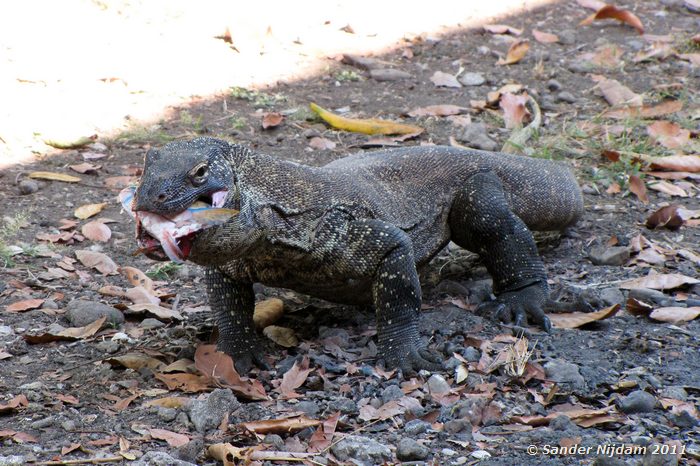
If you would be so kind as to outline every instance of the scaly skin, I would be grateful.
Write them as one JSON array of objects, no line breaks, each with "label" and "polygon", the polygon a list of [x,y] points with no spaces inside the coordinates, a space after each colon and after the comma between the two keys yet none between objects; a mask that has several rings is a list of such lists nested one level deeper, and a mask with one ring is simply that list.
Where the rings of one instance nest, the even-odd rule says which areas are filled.
[{"label": "scaly skin", "polygon": [[241,210],[239,215],[225,224],[202,231],[194,239],[189,260],[207,267],[207,292],[220,329],[219,348],[233,356],[239,369],[246,370],[254,363],[264,363],[252,321],[254,283],[287,288],[331,301],[352,304],[374,304],[377,316],[379,353],[387,366],[409,372],[420,369],[435,369],[439,366],[420,345],[417,323],[422,298],[416,267],[429,262],[450,240],[480,255],[493,278],[497,302],[492,304],[497,315],[523,324],[528,318],[548,330],[551,324],[543,311],[548,295],[544,266],[538,255],[530,230],[561,230],[575,222],[584,209],[579,187],[568,169],[556,163],[519,156],[435,146],[415,146],[350,156],[321,167],[308,167],[250,151],[244,147],[209,138],[199,138],[192,141],[171,143],[147,154],[142,178],[136,194],[136,209],[167,215],[184,210],[200,196],[228,188],[224,207]]}]

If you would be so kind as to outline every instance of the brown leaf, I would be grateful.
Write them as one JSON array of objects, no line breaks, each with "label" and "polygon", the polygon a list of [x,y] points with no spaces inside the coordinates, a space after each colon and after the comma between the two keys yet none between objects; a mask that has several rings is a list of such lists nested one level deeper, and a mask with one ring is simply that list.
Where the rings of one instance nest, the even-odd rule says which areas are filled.
[{"label": "brown leaf", "polygon": [[262,128],[265,129],[273,128],[278,126],[282,123],[284,119],[283,115],[277,112],[267,112],[263,114],[262,123]]},{"label": "brown leaf", "polygon": [[143,405],[148,406],[158,406],[168,408],[179,409],[183,408],[191,403],[191,399],[186,397],[170,396],[162,398],[148,401]]},{"label": "brown leaf", "polygon": [[686,53],[682,54],[679,54],[678,57],[686,61],[690,62],[693,67],[700,67],[700,53]]},{"label": "brown leaf", "polygon": [[195,374],[185,373],[165,374],[158,372],[154,374],[155,378],[166,384],[169,390],[178,390],[190,393],[208,391],[211,383],[213,382],[211,378],[206,376]]},{"label": "brown leaf", "polygon": [[164,366],[163,362],[157,359],[141,353],[129,353],[122,355],[109,358],[104,361],[114,366],[121,366],[129,369],[136,370],[143,368],[148,368],[154,371],[159,370]]},{"label": "brown leaf", "polygon": [[158,304],[148,303],[139,303],[130,305],[127,307],[130,311],[134,311],[136,313],[141,313],[146,312],[156,317],[161,320],[183,320],[184,318],[181,313],[175,310],[163,307]]},{"label": "brown leaf", "polygon": [[18,301],[6,306],[5,310],[9,312],[19,312],[38,308],[44,303],[45,299],[27,299],[25,300]]},{"label": "brown leaf", "polygon": [[588,25],[597,20],[606,19],[614,19],[624,23],[636,29],[640,35],[644,33],[644,28],[642,23],[639,18],[628,10],[621,9],[613,5],[606,5],[595,13],[579,23],[579,25]]},{"label": "brown leaf", "polygon": [[497,65],[508,65],[517,63],[523,59],[527,53],[530,47],[528,40],[517,40],[511,45],[505,57],[498,60]]},{"label": "brown leaf", "polygon": [[137,181],[139,177],[131,176],[115,176],[113,177],[109,177],[104,179],[104,183],[106,187],[111,188],[119,189],[127,187]]},{"label": "brown leaf", "polygon": [[494,34],[511,34],[517,36],[522,35],[522,29],[518,29],[507,25],[499,24],[494,24],[490,25],[484,25],[483,28],[485,31]]},{"label": "brown leaf", "polygon": [[629,190],[634,194],[646,205],[649,201],[645,183],[639,176],[635,175],[629,175]]},{"label": "brown leaf", "polygon": [[17,411],[21,407],[27,407],[29,403],[28,400],[24,394],[14,396],[11,400],[6,403],[0,403],[0,414],[8,413]]},{"label": "brown leaf", "polygon": [[583,325],[593,322],[606,319],[613,316],[621,309],[619,303],[595,312],[582,312],[566,313],[548,314],[552,324],[555,328],[577,328]]},{"label": "brown leaf", "polygon": [[660,290],[674,289],[682,286],[700,283],[700,280],[680,274],[649,274],[649,275],[625,281],[618,286],[623,289],[646,288]]},{"label": "brown leaf", "polygon": [[148,431],[152,438],[160,440],[165,440],[169,446],[176,448],[189,443],[190,439],[187,435],[176,433],[165,429],[149,428]]},{"label": "brown leaf", "polygon": [[59,173],[40,171],[34,171],[36,172],[31,172],[28,176],[35,179],[42,179],[55,181],[59,181],[71,183],[76,183],[81,181],[80,178],[65,174]]},{"label": "brown leaf", "polygon": [[607,102],[612,106],[618,106],[623,105],[639,107],[643,105],[643,97],[635,93],[625,86],[616,80],[603,77],[595,77],[598,82],[598,86]]},{"label": "brown leaf", "polygon": [[681,110],[683,106],[682,100],[667,100],[655,105],[646,105],[639,107],[632,107],[609,110],[603,113],[602,117],[617,119],[640,118],[654,118],[675,113]]},{"label": "brown leaf", "polygon": [[88,338],[96,334],[102,327],[107,317],[104,316],[90,324],[83,327],[78,327],[64,328],[58,325],[50,327],[48,331],[42,334],[33,335],[29,334],[24,335],[24,338],[29,344],[44,343],[63,340],[73,341]]},{"label": "brown leaf", "polygon": [[433,116],[445,116],[456,115],[468,112],[468,108],[458,106],[449,104],[442,104],[438,105],[431,105],[429,106],[416,108],[408,112],[408,115],[412,117]]},{"label": "brown leaf", "polygon": [[671,156],[651,158],[647,160],[651,165],[651,169],[664,169],[674,171],[684,171],[694,173],[700,172],[700,156],[696,155],[673,155]]},{"label": "brown leaf", "polygon": [[128,280],[130,284],[136,287],[140,286],[152,293],[154,289],[154,284],[152,280],[143,272],[137,268],[129,266],[123,266],[117,270]]},{"label": "brown leaf", "polygon": [[298,345],[298,340],[293,329],[274,325],[269,325],[263,330],[263,334],[278,345],[288,348],[294,347]]},{"label": "brown leaf", "polygon": [[676,52],[672,45],[672,44],[661,42],[653,42],[648,48],[637,53],[633,59],[633,62],[638,63],[654,59],[662,60],[674,55]]},{"label": "brown leaf", "polygon": [[649,315],[650,318],[656,320],[674,324],[693,320],[700,316],[700,307],[664,307],[653,310]]},{"label": "brown leaf", "polygon": [[78,260],[86,267],[93,267],[104,275],[110,275],[117,274],[118,266],[106,255],[102,253],[86,250],[76,250],[75,254]]},{"label": "brown leaf", "polygon": [[195,367],[204,375],[218,381],[233,391],[237,395],[253,400],[267,400],[268,398],[262,385],[259,381],[241,377],[236,370],[231,357],[222,352],[216,351],[215,345],[200,345],[195,352]]},{"label": "brown leaf", "polygon": [[657,227],[664,227],[672,230],[676,230],[682,226],[685,220],[680,216],[678,211],[680,206],[678,205],[669,205],[659,209],[650,215],[647,219],[645,224],[647,228],[653,229]]},{"label": "brown leaf", "polygon": [[536,41],[547,44],[551,43],[555,43],[559,41],[558,35],[537,30],[533,30],[532,33]]},{"label": "brown leaf", "polygon": [[442,87],[461,88],[462,86],[455,76],[441,71],[437,71],[431,76],[430,80],[434,85],[438,87]]},{"label": "brown leaf", "polygon": [[688,193],[684,190],[678,186],[666,181],[662,180],[658,181],[650,182],[649,188],[672,196],[688,197]]},{"label": "brown leaf", "polygon": [[96,165],[86,162],[69,166],[70,169],[76,172],[83,174],[97,174],[97,170],[101,169],[101,165]]},{"label": "brown leaf", "polygon": [[621,63],[621,58],[624,52],[617,44],[605,44],[596,48],[594,52],[587,52],[578,56],[577,61],[588,62],[594,66],[609,69],[617,68]]},{"label": "brown leaf", "polygon": [[94,241],[107,242],[111,237],[111,231],[109,227],[103,223],[99,221],[91,221],[82,226],[81,232],[88,240]]},{"label": "brown leaf", "polygon": [[263,435],[266,434],[288,434],[302,430],[310,427],[314,427],[319,425],[322,421],[311,419],[305,416],[300,416],[282,419],[274,419],[248,422],[244,422],[239,425],[254,433]]},{"label": "brown leaf", "polygon": [[526,107],[526,104],[529,98],[528,95],[516,95],[509,93],[502,94],[499,104],[504,113],[504,120],[507,129],[510,129],[522,127],[524,121],[530,114]]},{"label": "brown leaf", "polygon": [[305,355],[301,362],[296,361],[294,365],[283,375],[281,385],[276,389],[280,394],[286,398],[295,398],[303,396],[293,391],[302,385],[303,385],[312,369],[309,368],[309,359]]},{"label": "brown leaf", "polygon": [[321,452],[327,449],[331,445],[337,426],[338,421],[340,416],[340,412],[336,412],[330,416],[320,424],[309,440],[309,452]]},{"label": "brown leaf", "polygon": [[336,143],[333,141],[326,138],[320,137],[312,137],[309,141],[309,147],[310,147],[316,150],[332,150],[336,148]]},{"label": "brown leaf", "polygon": [[98,203],[94,204],[89,204],[83,205],[77,208],[74,212],[74,216],[82,220],[86,219],[95,215],[99,213],[106,207],[107,203]]},{"label": "brown leaf", "polygon": [[281,299],[275,298],[271,298],[258,303],[256,303],[253,318],[256,328],[261,329],[273,324],[283,316],[284,312],[284,303]]},{"label": "brown leaf", "polygon": [[663,120],[661,121],[657,121],[648,126],[647,127],[647,134],[654,140],[665,147],[672,149],[680,148],[690,142],[690,131],[681,127],[678,124]]},{"label": "brown leaf", "polygon": [[621,186],[616,182],[612,182],[608,187],[606,190],[606,193],[611,194],[617,194],[621,192]]}]

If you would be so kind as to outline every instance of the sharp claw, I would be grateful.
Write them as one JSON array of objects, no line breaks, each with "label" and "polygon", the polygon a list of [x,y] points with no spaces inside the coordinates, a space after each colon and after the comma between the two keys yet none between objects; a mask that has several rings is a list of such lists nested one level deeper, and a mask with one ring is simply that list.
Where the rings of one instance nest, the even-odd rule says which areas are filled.
[{"label": "sharp claw", "polygon": [[545,315],[542,320],[541,325],[544,330],[550,335],[552,331],[552,327],[551,320]]},{"label": "sharp claw", "polygon": [[498,304],[497,304],[494,310],[493,315],[494,320],[499,321],[503,321],[503,315],[507,310],[506,304],[500,303]]},{"label": "sharp claw", "polygon": [[513,324],[516,326],[521,327],[525,327],[527,324],[527,317],[525,312],[522,308],[518,308],[514,311],[515,317]]}]

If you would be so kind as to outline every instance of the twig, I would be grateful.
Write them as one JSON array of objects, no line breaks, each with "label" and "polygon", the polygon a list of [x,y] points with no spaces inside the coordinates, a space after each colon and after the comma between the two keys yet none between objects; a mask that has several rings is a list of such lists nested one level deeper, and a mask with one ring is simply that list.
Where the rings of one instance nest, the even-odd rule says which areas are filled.
[{"label": "twig", "polygon": [[119,462],[124,461],[125,458],[121,456],[113,456],[115,457],[97,458],[89,458],[83,459],[65,460],[51,461],[33,462],[28,463],[30,464],[40,466],[64,465],[85,464],[94,464],[114,462]]}]

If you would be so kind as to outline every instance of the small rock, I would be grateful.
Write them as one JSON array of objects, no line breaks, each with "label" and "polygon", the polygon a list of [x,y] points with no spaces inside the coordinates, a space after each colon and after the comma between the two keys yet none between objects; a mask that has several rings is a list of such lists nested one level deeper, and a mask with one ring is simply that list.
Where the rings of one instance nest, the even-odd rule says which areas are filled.
[{"label": "small rock", "polygon": [[44,309],[58,309],[58,305],[54,300],[50,299],[46,299],[42,305],[41,308]]},{"label": "small rock", "polygon": [[481,353],[477,348],[471,347],[467,347],[462,351],[462,355],[467,361],[472,362],[477,362],[479,361],[481,357]]},{"label": "small rock", "polygon": [[471,423],[465,419],[457,419],[449,421],[444,424],[444,431],[450,434],[454,434],[462,432],[467,430],[471,433],[472,427]]},{"label": "small rock", "polygon": [[678,459],[675,453],[671,452],[665,454],[661,454],[658,444],[653,444],[648,447],[644,456],[638,464],[641,466],[674,466],[678,465]]},{"label": "small rock", "polygon": [[170,422],[174,420],[177,416],[178,410],[174,408],[170,408],[162,406],[156,406],[156,412],[157,416],[162,420],[166,422]]},{"label": "small rock", "polygon": [[626,263],[630,257],[630,248],[623,246],[616,246],[608,247],[603,246],[599,247],[596,247],[591,250],[589,254],[589,258],[594,265],[603,265],[620,266]]},{"label": "small rock", "polygon": [[225,415],[239,408],[240,404],[233,393],[230,389],[214,389],[205,400],[195,400],[188,406],[190,419],[198,432],[204,433],[219,426]]},{"label": "small rock", "polygon": [[579,367],[575,364],[564,361],[565,360],[556,359],[546,363],[544,366],[546,378],[558,383],[564,383],[568,384],[575,389],[585,389],[585,380],[579,371]]},{"label": "small rock", "polygon": [[464,126],[464,128],[461,134],[457,136],[457,139],[470,147],[483,150],[492,151],[496,150],[498,146],[496,142],[488,136],[486,125],[482,123],[473,123]]},{"label": "small rock", "polygon": [[54,416],[47,416],[47,417],[35,421],[31,423],[30,424],[31,428],[36,430],[41,429],[43,429],[52,425],[56,422],[56,417]]},{"label": "small rock", "polygon": [[399,442],[397,447],[396,454],[397,458],[402,461],[417,461],[426,459],[431,451],[426,446],[422,445],[415,440],[410,438],[402,438]]},{"label": "small rock", "polygon": [[577,100],[575,96],[569,92],[565,91],[564,91],[557,93],[557,100],[562,102],[571,103],[575,103]]},{"label": "small rock", "polygon": [[549,425],[549,428],[555,431],[569,431],[575,429],[576,426],[567,415],[559,415],[552,420]]},{"label": "small rock", "polygon": [[484,450],[476,450],[472,452],[469,455],[480,460],[487,459],[491,457],[491,455],[488,451]]},{"label": "small rock", "polygon": [[666,398],[671,398],[682,401],[686,401],[688,398],[688,393],[683,386],[669,386],[664,388],[660,392],[660,396]]},{"label": "small rock", "polygon": [[427,430],[431,428],[431,425],[428,423],[419,419],[413,419],[405,424],[403,430],[405,434],[414,436],[419,435],[426,432]]},{"label": "small rock", "polygon": [[44,388],[44,386],[43,382],[39,381],[33,381],[35,382],[30,382],[22,385],[19,387],[20,391],[24,392],[25,391],[31,391],[40,390]]},{"label": "small rock", "polygon": [[629,39],[631,40],[627,40],[627,44],[631,49],[635,51],[639,51],[643,49],[645,47],[645,43],[639,40],[635,39]]},{"label": "small rock", "polygon": [[447,456],[454,456],[458,453],[454,450],[449,448],[443,448],[441,451],[442,455]]},{"label": "small rock", "polygon": [[572,45],[576,43],[576,31],[570,29],[566,29],[557,32],[557,36],[559,37],[559,43],[566,45]]},{"label": "small rock", "polygon": [[375,80],[380,82],[387,81],[394,81],[412,78],[411,74],[400,70],[392,69],[373,69],[369,72],[371,78]]},{"label": "small rock", "polygon": [[671,420],[673,424],[683,429],[689,429],[694,427],[700,423],[688,410],[682,410],[677,413],[672,413],[669,415]]},{"label": "small rock", "polygon": [[204,443],[202,438],[194,438],[187,443],[177,448],[174,456],[181,460],[193,463],[197,463],[198,456],[201,454],[204,448]]},{"label": "small rock", "polygon": [[656,304],[660,306],[672,306],[678,304],[672,299],[670,299],[668,295],[658,290],[649,289],[643,288],[634,288],[629,291],[629,297],[637,299],[643,301],[651,301]]},{"label": "small rock", "polygon": [[343,397],[338,397],[331,401],[328,405],[329,411],[338,411],[342,414],[356,414],[358,411],[357,405],[354,400]]},{"label": "small rock", "polygon": [[370,438],[361,436],[350,435],[331,447],[331,451],[339,460],[344,461],[350,459],[358,460],[372,464],[380,464],[391,459],[392,456],[391,451],[388,447]]},{"label": "small rock", "polygon": [[19,455],[3,456],[0,455],[0,466],[22,466],[28,464],[28,458]]},{"label": "small rock", "polygon": [[434,374],[430,376],[427,382],[427,385],[430,393],[441,394],[446,393],[450,391],[450,385],[440,374]]},{"label": "small rock", "polygon": [[611,288],[606,288],[600,291],[599,297],[603,302],[606,306],[611,306],[617,304],[623,303],[625,300],[624,296],[620,289],[615,287],[609,287]]},{"label": "small rock", "polygon": [[132,466],[197,466],[197,465],[188,461],[180,460],[164,452],[158,451],[149,451],[136,461],[129,463]]},{"label": "small rock", "polygon": [[61,426],[64,430],[68,432],[72,432],[76,430],[77,426],[76,422],[73,420],[67,420],[63,422],[62,421]]},{"label": "small rock", "polygon": [[99,302],[77,299],[70,301],[66,307],[66,316],[72,326],[79,327],[88,325],[104,316],[107,317],[105,324],[117,326],[124,322],[124,316],[122,312],[111,306]]},{"label": "small rock", "polygon": [[600,191],[594,186],[590,184],[584,184],[582,187],[582,191],[584,194],[595,195],[600,195]]},{"label": "small rock", "polygon": [[614,457],[608,456],[599,456],[593,461],[593,466],[626,466],[627,464],[626,462],[620,459]]},{"label": "small rock", "polygon": [[554,79],[549,79],[546,84],[546,88],[551,92],[556,92],[560,90],[561,90],[562,86],[558,81]]},{"label": "small rock", "polygon": [[165,323],[164,323],[157,319],[153,318],[145,318],[141,323],[141,328],[146,329],[153,329],[160,328],[165,326]]},{"label": "small rock", "polygon": [[627,414],[650,412],[653,410],[656,403],[656,398],[649,393],[642,390],[637,390],[618,400],[618,408],[623,412]]},{"label": "small rock", "polygon": [[0,337],[14,335],[14,331],[11,326],[4,325],[0,325]]},{"label": "small rock", "polygon": [[393,400],[398,400],[404,396],[403,392],[398,385],[390,385],[383,390],[381,394],[382,402],[386,403]]},{"label": "small rock", "polygon": [[315,416],[319,413],[320,409],[317,403],[310,401],[301,401],[293,407],[297,410],[302,412],[311,417]]},{"label": "small rock", "polygon": [[39,186],[37,182],[33,180],[29,179],[24,179],[19,182],[18,187],[20,194],[24,195],[33,194],[39,190]]},{"label": "small rock", "polygon": [[263,443],[272,446],[274,450],[283,451],[285,443],[281,436],[274,434],[268,434],[263,438]]},{"label": "small rock", "polygon": [[487,81],[482,74],[474,72],[467,72],[460,75],[458,79],[460,83],[466,86],[479,86],[485,83]]},{"label": "small rock", "polygon": [[108,340],[104,340],[106,341],[101,341],[95,344],[95,348],[100,351],[109,354],[113,354],[119,351],[121,345],[116,341]]}]

